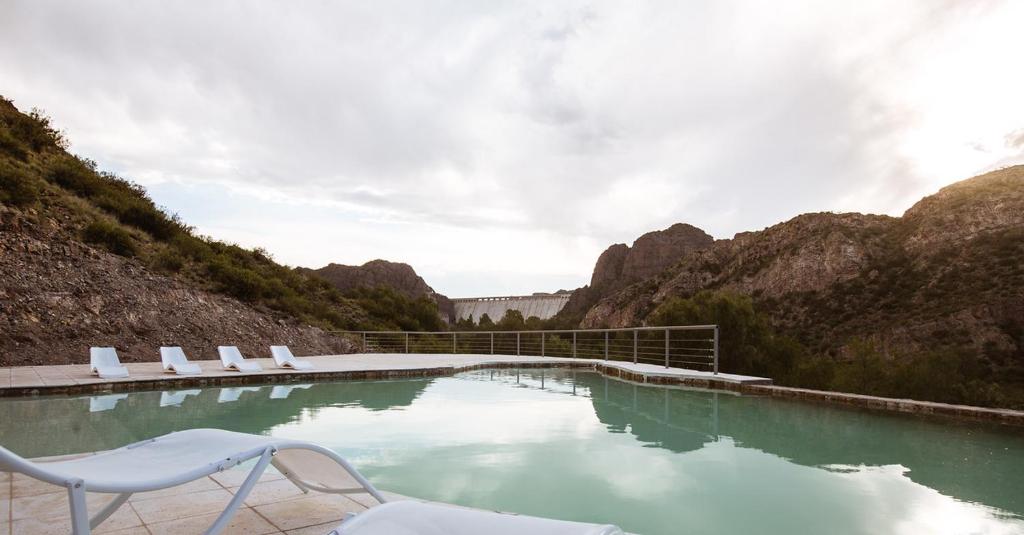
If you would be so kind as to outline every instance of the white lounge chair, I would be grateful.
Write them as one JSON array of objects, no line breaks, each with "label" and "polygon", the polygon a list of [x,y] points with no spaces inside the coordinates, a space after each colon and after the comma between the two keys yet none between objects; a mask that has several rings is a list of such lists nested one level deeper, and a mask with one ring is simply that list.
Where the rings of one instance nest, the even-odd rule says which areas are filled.
[{"label": "white lounge chair", "polygon": [[202,370],[198,364],[189,362],[182,348],[177,346],[160,348],[161,359],[164,371],[168,373],[175,373],[179,375],[190,375],[201,374]]},{"label": "white lounge chair", "polygon": [[90,347],[90,372],[98,375],[102,378],[123,378],[129,376],[128,370],[121,364],[114,347]]},{"label": "white lounge chair", "polygon": [[187,397],[199,395],[202,391],[198,389],[194,389],[190,390],[182,390],[171,392],[165,391],[161,392],[161,396],[159,404],[160,407],[176,406],[180,406]]},{"label": "white lounge chair", "polygon": [[220,358],[225,370],[235,370],[244,373],[262,371],[262,367],[257,363],[252,361],[246,360],[235,346],[218,346],[218,351]]},{"label": "white lounge chair", "polygon": [[376,506],[346,519],[328,535],[535,535],[624,535],[620,528],[610,525],[600,525],[470,509],[441,504],[412,501],[393,501]]},{"label": "white lounge chair", "polygon": [[294,370],[310,370],[315,367],[311,362],[298,360],[292,353],[287,346],[271,346],[271,352],[276,365],[280,368],[290,368]]},{"label": "white lounge chair", "polygon": [[294,389],[308,389],[312,387],[312,384],[299,384],[297,385],[277,385],[272,388],[270,396],[270,399],[286,399]]},{"label": "white lounge chair", "polygon": [[112,394],[90,397],[90,405],[89,412],[102,412],[114,409],[120,400],[128,398],[129,394],[125,393],[120,394]]},{"label": "white lounge chair", "polygon": [[[159,490],[184,484],[254,459],[258,459],[231,500],[206,532],[207,535],[216,535],[226,527],[268,465],[272,464],[301,490],[341,494],[368,493],[383,504],[384,499],[375,488],[342,458],[332,451],[312,443],[210,429],[197,429],[172,433],[106,452],[71,460],[50,462],[31,462],[0,446],[0,470],[21,473],[38,480],[67,488],[73,535],[87,535],[126,502],[133,493]],[[118,494],[116,498],[90,519],[87,510],[86,492]]]},{"label": "white lounge chair", "polygon": [[258,392],[262,387],[226,387],[221,389],[218,398],[218,403],[224,403],[237,401],[244,392],[251,391]]}]

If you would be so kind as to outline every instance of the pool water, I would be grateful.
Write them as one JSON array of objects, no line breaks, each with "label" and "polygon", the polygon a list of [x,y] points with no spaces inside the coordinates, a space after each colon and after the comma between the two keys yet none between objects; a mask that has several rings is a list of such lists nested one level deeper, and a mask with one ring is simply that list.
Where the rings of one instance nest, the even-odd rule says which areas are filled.
[{"label": "pool water", "polygon": [[34,457],[106,449],[180,429],[212,427],[314,441],[335,449],[354,463],[378,487],[403,494],[462,505],[568,519],[617,524],[639,534],[733,534],[1024,533],[1024,432],[1018,429],[944,420],[933,420],[720,392],[637,385],[578,370],[478,370],[444,378],[324,383],[293,388],[276,386],[137,393],[110,396],[56,397],[0,400],[0,444],[22,455]]}]

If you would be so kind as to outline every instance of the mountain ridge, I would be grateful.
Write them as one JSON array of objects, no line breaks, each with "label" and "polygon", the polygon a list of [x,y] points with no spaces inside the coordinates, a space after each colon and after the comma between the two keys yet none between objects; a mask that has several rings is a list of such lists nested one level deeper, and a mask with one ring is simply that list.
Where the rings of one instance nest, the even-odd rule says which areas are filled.
[{"label": "mountain ridge", "polygon": [[[1021,324],[1012,317],[1020,308],[1013,303],[1024,302],[1024,276],[1020,267],[1024,254],[1017,237],[1024,235],[1024,166],[1012,166],[949,185],[915,203],[900,217],[852,213],[806,213],[762,230],[737,233],[733,238],[717,240],[709,247],[681,255],[674,264],[654,276],[600,296],[578,320],[582,328],[642,324],[658,305],[673,297],[691,296],[703,290],[727,290],[751,296],[770,310],[776,325],[793,332],[817,330],[812,319],[825,300],[845,304],[847,317],[829,328],[829,335],[854,338],[853,325],[866,326],[851,317],[871,313],[901,326],[864,330],[875,334],[885,348],[919,349],[929,347],[925,327],[950,330],[970,324],[974,330],[967,345],[979,351],[988,346],[1019,353],[1023,344],[1015,335]],[[913,314],[906,304],[891,303],[879,310],[848,299],[858,288],[889,276],[894,292],[925,310],[947,307],[946,313]],[[839,353],[849,340],[825,342],[822,335],[797,336],[826,352]],[[981,269],[992,275],[990,287],[969,272]],[[973,286],[972,295],[955,289],[957,277]],[[877,297],[887,299],[883,288]]]}]

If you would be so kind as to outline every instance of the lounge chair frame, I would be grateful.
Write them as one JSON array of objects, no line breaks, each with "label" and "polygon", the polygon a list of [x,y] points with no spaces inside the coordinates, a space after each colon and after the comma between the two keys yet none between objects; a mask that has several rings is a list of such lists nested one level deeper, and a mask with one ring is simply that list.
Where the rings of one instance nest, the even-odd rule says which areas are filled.
[{"label": "lounge chair frame", "polygon": [[[344,459],[329,449],[307,442],[266,438],[266,445],[241,451],[212,463],[182,471],[174,477],[134,481],[130,484],[99,481],[86,481],[72,474],[48,469],[46,462],[34,462],[23,458],[0,446],[0,469],[24,474],[35,479],[66,488],[69,500],[72,528],[72,535],[87,535],[109,517],[135,493],[159,490],[184,484],[234,467],[249,460],[258,460],[227,506],[204,534],[217,535],[223,531],[268,466],[272,464],[304,493],[314,490],[320,492],[341,494],[365,491],[383,504],[386,500],[369,482]],[[325,488],[303,480],[285,464],[275,459],[278,452],[290,449],[309,450],[323,455],[338,463],[361,487],[344,489]],[[85,502],[87,492],[118,494],[116,498],[90,519]],[[145,446],[170,435],[142,441],[97,455],[113,457],[131,455],[131,450]]]}]

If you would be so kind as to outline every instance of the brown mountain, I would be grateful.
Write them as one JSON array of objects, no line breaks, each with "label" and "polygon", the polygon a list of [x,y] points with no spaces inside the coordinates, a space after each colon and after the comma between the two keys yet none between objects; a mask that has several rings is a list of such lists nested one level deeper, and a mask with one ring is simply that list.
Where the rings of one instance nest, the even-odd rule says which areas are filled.
[{"label": "brown mountain", "polygon": [[[600,260],[594,274],[606,286],[626,285],[602,296],[582,314],[582,327],[642,325],[657,306],[672,297],[689,297],[702,290],[725,290],[752,296],[760,309],[767,311],[774,325],[819,352],[841,354],[854,338],[870,338],[889,354],[944,348],[959,348],[973,351],[1010,368],[1024,370],[1024,166],[1013,166],[957,183],[919,201],[901,217],[826,213],[806,214],[760,231],[743,233],[688,252],[670,266],[655,275],[633,283],[623,277],[609,278]],[[606,252],[610,264],[622,252]]]},{"label": "brown mountain", "polygon": [[359,288],[388,287],[412,299],[423,297],[430,299],[438,305],[438,310],[444,319],[451,321],[454,315],[454,305],[447,297],[434,291],[415,271],[409,264],[376,259],[359,266],[353,266],[332,263],[319,269],[307,270],[326,280],[343,292]]}]

